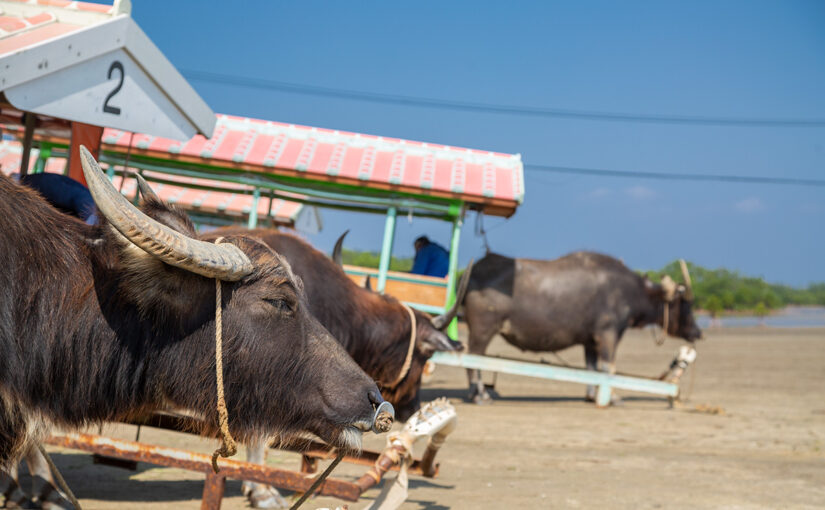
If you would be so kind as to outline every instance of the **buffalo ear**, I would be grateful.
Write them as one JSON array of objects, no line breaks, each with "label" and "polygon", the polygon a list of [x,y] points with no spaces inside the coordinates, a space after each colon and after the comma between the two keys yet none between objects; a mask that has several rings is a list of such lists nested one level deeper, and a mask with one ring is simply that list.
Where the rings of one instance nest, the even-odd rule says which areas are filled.
[{"label": "buffalo ear", "polygon": [[451,340],[444,332],[431,328],[427,328],[427,332],[423,335],[419,335],[416,346],[419,351],[429,357],[435,352],[457,352],[463,350],[463,344]]},{"label": "buffalo ear", "polygon": [[[178,320],[196,315],[193,311],[199,309],[204,303],[213,301],[214,291],[214,284],[211,280],[182,269],[166,264],[129,241],[113,227],[108,227],[107,241],[113,243],[117,248],[118,269],[120,280],[120,292],[130,303],[138,308],[142,317],[158,325],[166,325],[171,320]],[[194,227],[188,216],[178,208],[158,200],[146,200],[141,208],[146,215],[170,228],[193,238],[198,237]]]},{"label": "buffalo ear", "polygon": [[646,276],[644,276],[644,288],[647,295],[652,298],[657,299],[664,299],[665,295],[664,290],[662,286],[652,281]]}]

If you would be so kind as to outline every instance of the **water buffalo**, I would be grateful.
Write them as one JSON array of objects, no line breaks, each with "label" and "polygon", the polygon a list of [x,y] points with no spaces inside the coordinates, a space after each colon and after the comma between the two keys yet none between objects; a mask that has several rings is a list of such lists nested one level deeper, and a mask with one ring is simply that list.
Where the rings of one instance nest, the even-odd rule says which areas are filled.
[{"label": "water buffalo", "polygon": [[215,403],[215,280],[222,281],[223,371],[230,432],[243,442],[276,436],[284,438],[308,432],[342,448],[360,448],[361,433],[371,428],[375,407],[384,401],[377,387],[310,312],[300,278],[294,275],[288,262],[261,241],[245,235],[228,235],[221,244],[199,241],[189,217],[176,208],[150,198],[139,211],[115,191],[91,155],[82,148],[83,171],[102,218],[94,227],[56,211],[34,192],[0,175],[0,329],[0,468],[10,468],[27,448],[52,426],[76,427],[170,407],[188,410],[202,417],[210,434],[219,426]]},{"label": "water buffalo", "polygon": [[[241,231],[259,238],[289,261],[294,273],[303,279],[310,311],[344,347],[357,363],[378,383],[385,399],[394,406],[398,418],[404,421],[420,408],[419,392],[424,365],[434,352],[462,350],[462,344],[452,341],[443,331],[456,314],[458,305],[454,305],[443,315],[432,317],[423,312],[407,308],[395,298],[360,287],[348,277],[340,266],[340,251],[344,235],[338,241],[331,260],[325,255],[294,235],[268,229],[245,230],[244,229],[219,229],[214,235]],[[255,484],[246,484],[246,491],[253,491],[250,498],[255,507],[276,507],[281,501],[274,491]],[[410,311],[415,315],[414,349],[408,372],[398,381],[407,356],[412,330]],[[264,458],[263,445],[249,445],[250,461],[262,462]],[[468,277],[459,284],[458,300],[466,289]]]},{"label": "water buffalo", "polygon": [[[523,350],[536,352],[555,351],[577,344],[584,345],[586,367],[615,373],[615,359],[617,346],[626,328],[659,323],[668,334],[693,342],[702,336],[692,313],[693,296],[686,264],[681,264],[686,285],[678,285],[667,276],[659,285],[629,270],[620,260],[601,254],[588,252],[576,252],[555,260],[516,259],[489,253],[474,266],[464,304],[465,316],[469,329],[469,353],[484,354],[493,336],[498,332],[509,343]],[[491,400],[481,380],[480,370],[468,371],[471,400],[478,404]],[[587,398],[593,400],[596,388],[588,387]]]}]

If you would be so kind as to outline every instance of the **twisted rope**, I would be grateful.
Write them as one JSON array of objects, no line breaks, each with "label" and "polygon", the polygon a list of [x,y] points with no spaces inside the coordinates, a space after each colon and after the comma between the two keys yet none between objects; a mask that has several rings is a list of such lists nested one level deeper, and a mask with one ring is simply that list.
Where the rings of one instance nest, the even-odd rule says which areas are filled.
[{"label": "twisted rope", "polygon": [[344,452],[339,452],[337,456],[334,460],[321,475],[315,481],[307,491],[301,496],[299,500],[290,507],[290,510],[297,510],[315,491],[321,484],[331,473],[334,469],[342,460],[344,456]]},{"label": "twisted rope", "polygon": [[[225,400],[224,391],[222,352],[222,283],[220,279],[216,279],[215,324],[216,331],[215,340],[216,379],[217,391],[217,408],[222,445],[212,454],[212,466],[214,473],[218,474],[219,470],[217,462],[219,456],[226,458],[233,456],[237,453],[237,444],[229,430],[229,426],[228,413]],[[225,238],[219,237],[214,244],[218,244]]]}]

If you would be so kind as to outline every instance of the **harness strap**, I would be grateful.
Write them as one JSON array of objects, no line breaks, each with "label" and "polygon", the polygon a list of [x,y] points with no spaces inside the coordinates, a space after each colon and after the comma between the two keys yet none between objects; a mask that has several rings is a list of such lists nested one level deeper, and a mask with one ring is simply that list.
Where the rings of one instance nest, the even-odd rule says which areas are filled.
[{"label": "harness strap", "polygon": [[411,330],[408,350],[405,361],[398,376],[390,386],[393,387],[399,384],[406,376],[410,370],[415,344],[417,323],[414,312],[408,305],[401,303],[408,313],[410,317],[411,326]]}]

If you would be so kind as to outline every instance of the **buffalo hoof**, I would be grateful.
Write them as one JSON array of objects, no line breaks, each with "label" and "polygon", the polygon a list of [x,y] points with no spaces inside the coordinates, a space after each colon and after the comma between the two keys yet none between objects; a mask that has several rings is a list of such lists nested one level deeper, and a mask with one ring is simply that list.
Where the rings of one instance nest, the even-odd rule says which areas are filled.
[{"label": "buffalo hoof", "polygon": [[[612,393],[610,403],[607,405],[614,406],[623,406],[624,402],[622,398],[616,394]],[[596,396],[594,392],[593,394],[587,393],[584,398],[585,402],[592,403],[596,403]]]},{"label": "buffalo hoof", "polygon": [[17,510],[24,509],[34,509],[39,508],[34,502],[26,497],[24,496],[19,498],[13,499],[6,499],[5,504],[2,508],[9,509]]},{"label": "buffalo hoof", "polygon": [[252,491],[247,494],[247,497],[250,503],[253,508],[272,509],[280,509],[289,508],[290,506],[287,501],[283,498],[275,488],[258,484]]},{"label": "buffalo hoof", "polygon": [[485,391],[481,392],[471,392],[468,398],[471,403],[478,405],[489,405],[493,403],[493,400],[489,393]]},{"label": "buffalo hoof", "polygon": [[75,510],[75,508],[61,492],[50,483],[46,483],[37,499],[40,505],[43,510]]}]

